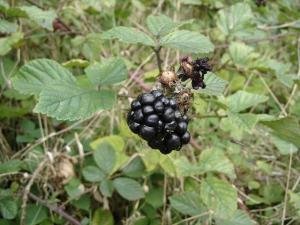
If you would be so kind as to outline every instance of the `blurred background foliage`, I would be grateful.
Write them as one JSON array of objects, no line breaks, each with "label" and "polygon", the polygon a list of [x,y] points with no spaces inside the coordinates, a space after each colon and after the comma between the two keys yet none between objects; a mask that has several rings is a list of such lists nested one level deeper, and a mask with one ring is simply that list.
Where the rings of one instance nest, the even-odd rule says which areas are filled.
[{"label": "blurred background foliage", "polygon": [[[68,1],[50,0],[0,0],[0,209],[0,225],[24,224],[28,225],[69,224],[121,224],[144,225],[167,224],[194,224],[241,225],[264,224],[296,225],[300,223],[300,130],[299,126],[300,110],[299,86],[300,72],[300,2],[295,0],[247,0],[243,1],[211,0],[78,0]],[[130,132],[126,124],[126,115],[131,100],[154,85],[158,70],[154,53],[149,44],[130,39],[125,43],[114,40],[109,30],[118,26],[133,27],[150,35],[146,17],[165,15],[181,29],[200,33],[208,38],[214,46],[201,46],[200,51],[193,51],[197,45],[194,39],[186,39],[182,36],[176,36],[175,43],[168,44],[160,51],[164,69],[178,66],[180,58],[187,55],[198,57],[208,56],[213,67],[213,73],[207,75],[208,89],[201,92],[194,91],[193,105],[189,111],[190,123],[189,128],[193,137],[191,143],[180,151],[165,155],[148,148],[145,142]],[[43,92],[44,86],[27,89],[26,80],[13,80],[20,67],[24,65],[19,73],[32,69],[27,62],[38,58],[48,58],[39,61],[47,72],[55,64],[59,74],[73,73],[79,89],[90,85],[90,79],[110,91],[101,103],[102,110],[91,113],[87,110],[64,114],[45,112],[42,97],[32,96],[28,94]],[[116,80],[96,80],[98,71],[107,71],[116,76]],[[83,98],[79,107],[89,109],[90,105]],[[59,87],[52,95],[71,91]],[[34,110],[52,116],[32,112],[38,98],[40,102]],[[127,39],[121,31],[119,39]],[[80,120],[70,122],[66,117]]]}]

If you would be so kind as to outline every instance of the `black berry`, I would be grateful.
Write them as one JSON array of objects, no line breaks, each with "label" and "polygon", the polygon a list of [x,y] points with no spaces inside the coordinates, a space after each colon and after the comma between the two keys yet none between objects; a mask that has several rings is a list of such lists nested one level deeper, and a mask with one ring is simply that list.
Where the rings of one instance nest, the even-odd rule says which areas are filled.
[{"label": "black berry", "polygon": [[182,144],[186,144],[189,143],[190,139],[190,134],[188,131],[183,135],[181,136],[181,140]]},{"label": "black berry", "polygon": [[142,95],[141,98],[141,103],[145,105],[150,104],[152,104],[155,100],[155,99],[154,95],[149,93],[146,93]]},{"label": "black berry", "polygon": [[173,150],[174,150],[178,149],[181,145],[181,141],[179,136],[175,134],[171,134],[171,135],[167,137],[166,141],[166,145],[168,149]]},{"label": "black berry", "polygon": [[143,107],[142,110],[145,115],[152,114],[154,111],[153,107],[149,105],[147,105]]},{"label": "black berry", "polygon": [[133,102],[132,100],[131,107],[132,110],[137,110],[141,108],[141,106],[142,106],[140,102],[136,100],[134,100]]},{"label": "black berry", "polygon": [[155,114],[152,114],[148,116],[145,118],[145,123],[146,125],[156,127],[157,125],[159,120],[159,116]]},{"label": "black berry", "polygon": [[165,122],[169,122],[173,120],[174,120],[175,116],[175,114],[174,110],[170,107],[166,108],[163,114],[163,118]]}]

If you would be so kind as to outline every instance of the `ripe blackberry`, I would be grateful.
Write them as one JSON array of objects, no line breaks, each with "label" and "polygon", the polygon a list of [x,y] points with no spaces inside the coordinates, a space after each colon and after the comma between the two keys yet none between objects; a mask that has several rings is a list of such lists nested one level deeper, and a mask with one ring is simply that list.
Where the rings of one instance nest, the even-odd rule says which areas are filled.
[{"label": "ripe blackberry", "polygon": [[155,149],[159,149],[162,154],[167,154],[174,150],[179,150],[183,145],[188,143],[190,139],[190,135],[187,130],[188,124],[187,116],[182,114],[179,110],[179,108],[175,98],[168,98],[159,90],[155,90],[148,93],[144,93],[137,97],[137,99],[132,102],[130,112],[128,113],[127,120],[128,125],[132,132],[137,134],[146,141],[151,148]]}]

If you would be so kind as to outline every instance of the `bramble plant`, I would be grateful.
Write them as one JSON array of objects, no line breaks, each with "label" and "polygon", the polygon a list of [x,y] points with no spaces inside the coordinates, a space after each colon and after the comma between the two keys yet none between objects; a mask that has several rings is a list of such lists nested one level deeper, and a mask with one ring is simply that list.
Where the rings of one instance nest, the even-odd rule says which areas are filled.
[{"label": "bramble plant", "polygon": [[72,224],[79,225],[118,224],[141,225],[171,224],[244,225],[266,224],[297,225],[300,220],[299,146],[300,142],[299,111],[300,47],[299,30],[300,6],[298,2],[285,0],[271,1],[246,0],[242,2],[186,0],[144,1],[133,0],[115,1],[76,0],[72,1],[0,1],[0,225],[27,225]]}]

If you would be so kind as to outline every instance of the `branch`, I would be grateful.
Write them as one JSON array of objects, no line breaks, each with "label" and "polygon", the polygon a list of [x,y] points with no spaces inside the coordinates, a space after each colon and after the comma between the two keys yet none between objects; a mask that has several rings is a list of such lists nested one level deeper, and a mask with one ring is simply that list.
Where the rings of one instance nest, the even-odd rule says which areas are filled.
[{"label": "branch", "polygon": [[160,46],[156,48],[154,47],[152,47],[153,50],[156,56],[157,64],[159,71],[160,75],[162,72],[162,62],[163,62],[161,58],[160,57],[160,52],[162,47]]},{"label": "branch", "polygon": [[50,204],[46,201],[40,198],[32,193],[28,193],[28,196],[35,201],[46,207],[52,211],[55,212],[72,224],[75,225],[81,225],[81,223],[75,218],[70,215],[61,208],[55,205]]}]

